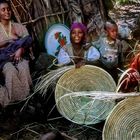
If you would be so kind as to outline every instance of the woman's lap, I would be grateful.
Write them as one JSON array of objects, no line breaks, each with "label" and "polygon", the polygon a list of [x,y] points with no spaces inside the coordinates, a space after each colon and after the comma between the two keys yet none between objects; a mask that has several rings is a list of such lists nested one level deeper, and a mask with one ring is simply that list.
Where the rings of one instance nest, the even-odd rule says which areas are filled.
[{"label": "woman's lap", "polygon": [[28,95],[30,90],[31,80],[29,69],[28,61],[24,60],[22,61],[16,66],[15,66],[11,63],[9,62],[4,65],[3,69],[2,73],[3,72],[5,80],[5,86],[4,84],[3,88],[5,87],[7,90],[8,94],[7,94],[10,101],[23,100]]}]

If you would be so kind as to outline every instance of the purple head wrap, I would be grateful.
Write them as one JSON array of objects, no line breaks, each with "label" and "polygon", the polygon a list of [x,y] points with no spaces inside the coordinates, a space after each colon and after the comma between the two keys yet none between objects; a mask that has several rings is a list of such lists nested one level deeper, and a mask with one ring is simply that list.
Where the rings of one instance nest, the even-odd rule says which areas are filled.
[{"label": "purple head wrap", "polygon": [[87,29],[85,25],[79,22],[74,22],[71,26],[70,31],[74,30],[76,28],[80,28],[84,33],[85,35],[87,33]]}]

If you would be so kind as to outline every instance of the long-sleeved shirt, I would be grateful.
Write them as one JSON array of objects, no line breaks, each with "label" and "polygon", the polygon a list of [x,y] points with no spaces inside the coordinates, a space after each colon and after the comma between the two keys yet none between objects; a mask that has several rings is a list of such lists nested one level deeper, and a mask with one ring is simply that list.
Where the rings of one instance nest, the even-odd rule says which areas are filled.
[{"label": "long-sleeved shirt", "polygon": [[[71,62],[71,60],[75,58],[76,57],[78,56],[74,56],[74,54],[72,44],[68,44],[70,45],[67,45],[65,49],[63,48],[60,49],[58,56],[58,63],[61,64],[67,64]],[[84,55],[83,59],[89,61],[95,61],[99,59],[100,58],[100,54],[96,48],[92,46],[87,50],[84,50]]]}]

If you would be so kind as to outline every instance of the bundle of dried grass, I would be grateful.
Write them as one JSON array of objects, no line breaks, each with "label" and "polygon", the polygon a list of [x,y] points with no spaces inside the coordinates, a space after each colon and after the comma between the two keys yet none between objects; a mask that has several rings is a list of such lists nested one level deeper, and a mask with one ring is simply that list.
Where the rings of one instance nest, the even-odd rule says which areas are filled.
[{"label": "bundle of dried grass", "polygon": [[105,100],[107,101],[119,99],[123,99],[129,97],[133,97],[140,96],[140,93],[133,92],[129,93],[125,93],[119,92],[120,93],[115,92],[105,91],[79,91],[81,92],[77,92],[67,93],[59,98],[60,99],[56,101],[59,102],[65,98],[69,97],[69,96],[73,98],[84,96],[82,97],[88,97],[94,100],[98,99],[99,100]]},{"label": "bundle of dried grass", "polygon": [[101,91],[82,91],[80,92],[76,92],[68,93],[62,96],[56,100],[56,102],[59,112],[67,119],[75,123],[81,124],[85,124],[87,125],[91,124],[95,124],[101,121],[106,119],[106,118],[110,113],[115,106],[117,102],[114,101],[117,99],[121,100],[127,97],[140,96],[140,94],[138,93],[128,93],[130,94],[120,93],[111,92]]},{"label": "bundle of dried grass", "polygon": [[75,67],[73,66],[63,66],[65,67],[61,67],[55,70],[52,70],[48,73],[40,77],[39,77],[38,81],[35,86],[34,89],[34,94],[38,92],[42,94],[43,95],[45,95],[46,94],[49,87],[49,86],[54,85],[56,85],[58,78],[59,78],[67,71]]}]

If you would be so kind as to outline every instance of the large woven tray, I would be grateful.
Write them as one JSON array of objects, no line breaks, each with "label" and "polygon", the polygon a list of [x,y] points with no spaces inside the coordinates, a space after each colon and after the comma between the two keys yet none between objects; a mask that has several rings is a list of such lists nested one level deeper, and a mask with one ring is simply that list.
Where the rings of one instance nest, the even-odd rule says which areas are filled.
[{"label": "large woven tray", "polygon": [[111,112],[109,116],[108,116],[104,126],[103,133],[103,140],[140,140],[140,96],[136,96],[138,97],[133,97],[123,100],[117,104]]},{"label": "large woven tray", "polygon": [[109,100],[100,100],[94,99],[89,96],[82,96],[76,95],[78,96],[72,96],[73,91],[74,92],[85,91],[115,91],[116,87],[116,85],[113,79],[107,72],[100,68],[95,66],[87,66],[89,65],[76,69],[74,68],[68,71],[61,76],[57,83],[55,91],[55,98],[58,111],[66,118],[71,121],[78,124],[94,124],[106,119],[106,118],[115,105],[115,101]]}]

